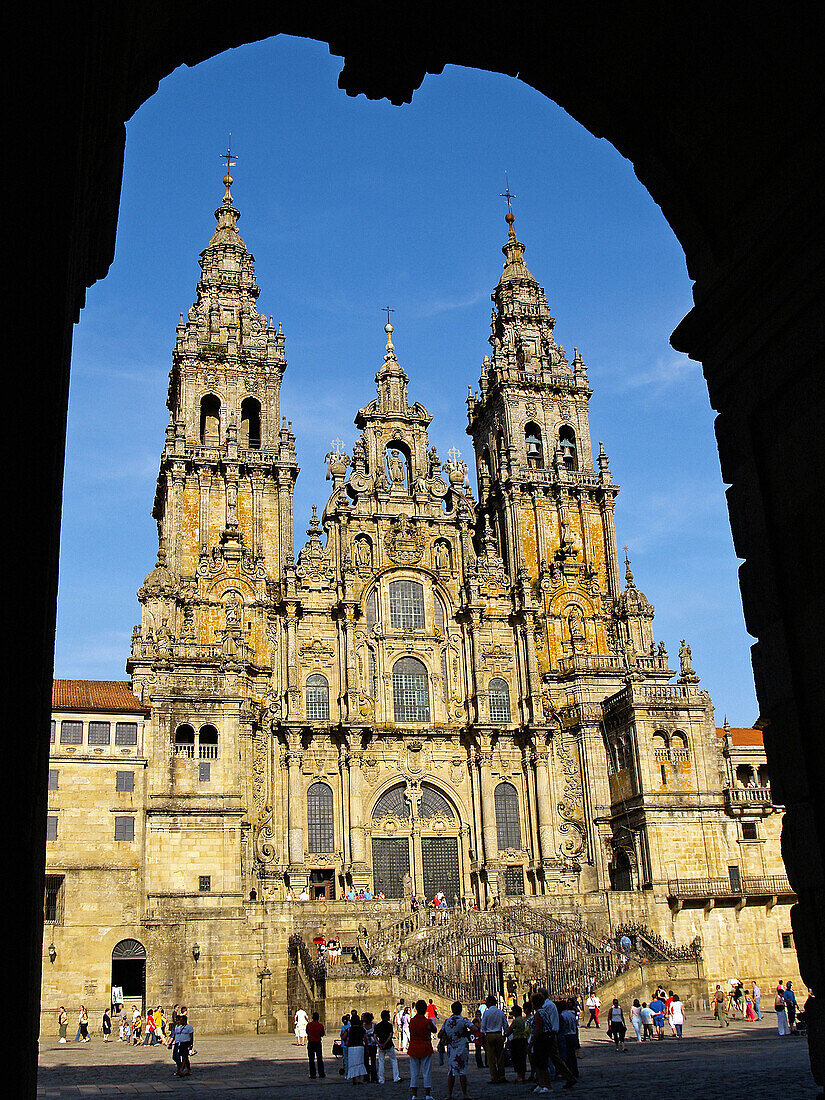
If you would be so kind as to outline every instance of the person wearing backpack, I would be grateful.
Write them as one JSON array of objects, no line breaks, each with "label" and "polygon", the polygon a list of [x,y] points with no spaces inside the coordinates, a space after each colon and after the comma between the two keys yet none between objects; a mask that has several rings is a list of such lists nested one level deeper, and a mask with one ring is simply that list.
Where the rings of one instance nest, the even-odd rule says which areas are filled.
[{"label": "person wearing backpack", "polygon": [[726,997],[719,984],[717,984],[716,989],[713,995],[714,1018],[716,1018],[720,1027],[724,1024],[726,1027],[730,1025],[725,1012],[725,1005]]},{"label": "person wearing backpack", "polygon": [[790,1034],[790,1029],[788,1023],[787,1007],[783,983],[780,981],[776,988],[774,1006],[777,1017],[778,1035],[785,1036]]}]

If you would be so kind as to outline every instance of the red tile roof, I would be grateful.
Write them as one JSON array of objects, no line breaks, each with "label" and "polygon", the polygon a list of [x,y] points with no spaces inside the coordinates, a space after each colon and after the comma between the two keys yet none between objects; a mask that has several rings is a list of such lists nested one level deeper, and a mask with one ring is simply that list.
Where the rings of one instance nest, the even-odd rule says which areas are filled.
[{"label": "red tile roof", "polygon": [[[730,730],[732,742],[734,746],[763,746],[763,736],[761,730],[754,728],[735,728],[731,727]],[[716,735],[721,739],[725,738],[726,729],[716,727]]]},{"label": "red tile roof", "polygon": [[134,713],[139,712],[148,713],[148,708],[144,707],[132,692],[129,682],[120,681],[67,680],[55,679],[53,683],[52,708],[58,710],[91,710]]}]

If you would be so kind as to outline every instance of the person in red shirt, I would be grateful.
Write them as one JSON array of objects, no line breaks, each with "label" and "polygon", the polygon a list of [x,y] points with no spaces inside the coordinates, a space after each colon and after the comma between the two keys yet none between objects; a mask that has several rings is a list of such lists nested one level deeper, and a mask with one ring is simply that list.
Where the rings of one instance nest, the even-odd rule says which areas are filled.
[{"label": "person in red shirt", "polygon": [[437,1008],[434,1004],[431,998],[426,1008],[426,1017],[431,1020],[438,1018],[438,1012]]},{"label": "person in red shirt", "polygon": [[317,1075],[322,1078],[326,1077],[322,1051],[322,1039],[325,1034],[325,1028],[320,1022],[318,1012],[313,1012],[312,1019],[307,1025],[306,1031],[307,1039],[307,1048],[309,1063],[309,1079],[316,1079],[316,1061],[317,1063]]},{"label": "person in red shirt", "polygon": [[425,1100],[432,1096],[432,1035],[436,1033],[437,1028],[432,1019],[427,1016],[427,1003],[422,999],[415,1003],[415,1014],[410,1021],[410,1040],[408,1051],[410,1070],[410,1082],[411,1096],[421,1097],[420,1091],[423,1086]]}]

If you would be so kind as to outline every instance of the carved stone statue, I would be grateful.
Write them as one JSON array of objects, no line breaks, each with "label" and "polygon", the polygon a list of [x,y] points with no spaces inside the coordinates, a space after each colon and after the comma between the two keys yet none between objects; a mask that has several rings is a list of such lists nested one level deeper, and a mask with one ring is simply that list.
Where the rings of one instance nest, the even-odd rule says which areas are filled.
[{"label": "carved stone statue", "polygon": [[683,638],[680,643],[679,654],[681,674],[681,678],[692,678],[696,676],[692,665],[692,657],[691,648]]},{"label": "carved stone statue", "polygon": [[227,631],[239,631],[241,628],[241,605],[238,599],[237,594],[233,592],[226,605],[225,611]]},{"label": "carved stone statue", "polygon": [[579,651],[585,648],[586,636],[581,609],[575,605],[570,610],[568,617],[568,628],[570,633],[571,643],[574,651]]},{"label": "carved stone statue", "polygon": [[366,539],[362,538],[356,540],[355,544],[356,556],[356,567],[360,569],[369,569],[371,565],[371,560],[370,545]]},{"label": "carved stone statue", "polygon": [[449,548],[442,542],[437,542],[435,548],[435,561],[437,570],[442,571],[448,571],[450,566],[449,556]]},{"label": "carved stone statue", "polygon": [[406,470],[404,461],[401,458],[398,449],[393,449],[388,453],[387,462],[389,477],[394,487],[404,488],[406,483]]}]

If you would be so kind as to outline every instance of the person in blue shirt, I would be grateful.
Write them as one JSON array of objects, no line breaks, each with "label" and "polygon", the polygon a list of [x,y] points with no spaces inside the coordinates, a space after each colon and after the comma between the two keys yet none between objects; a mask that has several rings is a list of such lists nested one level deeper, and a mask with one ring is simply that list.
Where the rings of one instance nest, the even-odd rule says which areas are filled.
[{"label": "person in blue shirt", "polygon": [[786,1005],[787,1017],[789,1028],[792,1033],[796,1030],[795,1021],[798,1006],[792,985],[792,981],[788,980],[786,984],[783,996]]},{"label": "person in blue shirt", "polygon": [[651,1001],[649,1007],[653,1015],[653,1021],[657,1034],[657,1039],[664,1039],[664,1021],[665,1005],[657,993],[656,997]]}]

